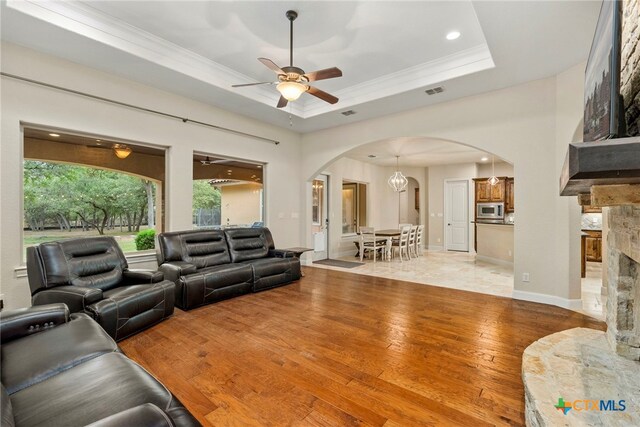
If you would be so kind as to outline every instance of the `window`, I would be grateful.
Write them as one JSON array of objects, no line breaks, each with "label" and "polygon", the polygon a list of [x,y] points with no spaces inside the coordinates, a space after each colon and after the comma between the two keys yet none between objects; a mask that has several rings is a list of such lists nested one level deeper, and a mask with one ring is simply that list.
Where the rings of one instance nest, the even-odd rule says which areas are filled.
[{"label": "window", "polygon": [[367,191],[367,185],[362,183],[343,181],[342,196],[342,230],[343,234],[352,234],[357,232],[359,227],[367,225],[366,197]]},{"label": "window", "polygon": [[[125,253],[153,249],[153,235],[156,230],[162,230],[162,184],[164,180],[164,150],[75,135],[24,128],[23,191],[24,197],[23,248],[45,242],[74,238],[104,235],[113,236]],[[147,234],[152,229],[151,239],[135,239],[139,233]]]},{"label": "window", "polygon": [[312,222],[314,226],[321,226],[323,223],[322,213],[324,188],[324,181],[320,180],[314,180],[312,186]]},{"label": "window", "polygon": [[260,226],[264,225],[263,165],[196,153],[194,157],[193,202],[193,228],[243,227]]}]

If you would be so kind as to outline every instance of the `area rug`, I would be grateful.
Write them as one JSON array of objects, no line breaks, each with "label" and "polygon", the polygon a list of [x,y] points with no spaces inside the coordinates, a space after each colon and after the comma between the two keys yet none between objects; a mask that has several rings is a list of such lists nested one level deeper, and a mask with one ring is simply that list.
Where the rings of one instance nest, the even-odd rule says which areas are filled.
[{"label": "area rug", "polygon": [[322,260],[314,261],[313,264],[319,264],[332,266],[336,267],[347,268],[354,268],[359,266],[364,265],[364,263],[339,260],[331,259],[324,259],[326,260]]}]

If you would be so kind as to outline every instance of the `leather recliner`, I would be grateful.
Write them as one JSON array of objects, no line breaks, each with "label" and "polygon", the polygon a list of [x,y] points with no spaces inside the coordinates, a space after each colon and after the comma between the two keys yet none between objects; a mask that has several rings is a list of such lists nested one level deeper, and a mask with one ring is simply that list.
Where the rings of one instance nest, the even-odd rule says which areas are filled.
[{"label": "leather recliner", "polygon": [[247,228],[245,229],[210,230],[196,230],[162,233],[158,235],[157,255],[159,268],[167,279],[176,282],[176,306],[185,310],[233,297],[286,284],[301,277],[300,260],[294,257],[292,252],[276,250],[271,233],[267,228]]},{"label": "leather recliner", "polygon": [[276,250],[271,232],[266,228],[239,228],[224,230],[232,262],[251,266],[253,274],[253,292],[269,289],[289,283],[300,278],[301,274],[300,260],[293,256],[292,252]]},{"label": "leather recliner", "polygon": [[113,237],[93,237],[45,243],[27,249],[27,273],[32,296],[32,304],[38,305],[62,302],[66,304],[72,312],[83,312],[93,317],[117,342],[159,322],[173,314],[174,309],[175,289],[174,283],[165,279],[160,271],[129,269],[123,253]]},{"label": "leather recliner", "polygon": [[2,362],[0,393],[2,426],[13,427],[48,426],[71,426],[114,427],[118,426],[193,427],[201,425],[165,387],[138,365],[120,352],[116,343],[95,321],[83,313],[71,314],[65,304],[50,304],[0,312],[0,349]]}]

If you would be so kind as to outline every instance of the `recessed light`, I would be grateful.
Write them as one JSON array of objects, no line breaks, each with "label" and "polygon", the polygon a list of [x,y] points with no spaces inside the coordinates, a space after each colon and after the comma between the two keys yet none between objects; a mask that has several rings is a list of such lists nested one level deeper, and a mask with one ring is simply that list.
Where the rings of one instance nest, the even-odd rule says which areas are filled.
[{"label": "recessed light", "polygon": [[488,161],[488,157],[482,157],[480,160],[484,162],[487,161]]},{"label": "recessed light", "polygon": [[456,31],[451,31],[446,35],[446,39],[449,40],[455,40],[459,38],[461,34],[460,32]]},{"label": "recessed light", "polygon": [[257,168],[262,168],[262,165],[258,165]]},{"label": "recessed light", "polygon": [[96,139],[96,142],[101,142],[101,139]]},{"label": "recessed light", "polygon": [[60,137],[60,135],[55,133],[49,133],[49,136],[54,137]]}]

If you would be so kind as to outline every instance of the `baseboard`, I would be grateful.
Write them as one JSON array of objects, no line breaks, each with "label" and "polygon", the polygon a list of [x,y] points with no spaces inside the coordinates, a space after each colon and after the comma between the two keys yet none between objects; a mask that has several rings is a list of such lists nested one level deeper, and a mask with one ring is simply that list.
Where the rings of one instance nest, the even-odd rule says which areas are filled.
[{"label": "baseboard", "polygon": [[521,300],[552,305],[553,305],[571,310],[582,310],[582,299],[568,299],[552,295],[524,291],[514,290],[513,293],[513,299]]},{"label": "baseboard", "polygon": [[513,262],[499,259],[476,254],[476,260],[485,262],[513,268]]}]

